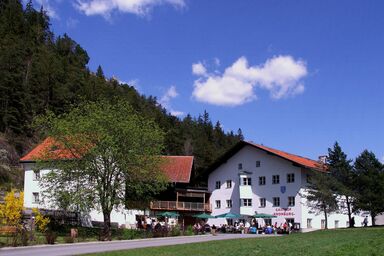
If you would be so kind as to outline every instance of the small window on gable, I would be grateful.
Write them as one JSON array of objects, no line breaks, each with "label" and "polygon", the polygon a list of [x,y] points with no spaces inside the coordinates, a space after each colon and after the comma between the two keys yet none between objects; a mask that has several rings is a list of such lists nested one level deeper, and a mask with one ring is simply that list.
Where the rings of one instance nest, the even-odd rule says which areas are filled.
[{"label": "small window on gable", "polygon": [[220,181],[216,181],[215,187],[216,189],[220,189],[221,187],[221,182]]},{"label": "small window on gable", "polygon": [[238,170],[242,170],[243,168],[242,163],[239,163],[238,166]]},{"label": "small window on gable", "polygon": [[261,164],[260,161],[256,161],[256,167],[260,167]]}]

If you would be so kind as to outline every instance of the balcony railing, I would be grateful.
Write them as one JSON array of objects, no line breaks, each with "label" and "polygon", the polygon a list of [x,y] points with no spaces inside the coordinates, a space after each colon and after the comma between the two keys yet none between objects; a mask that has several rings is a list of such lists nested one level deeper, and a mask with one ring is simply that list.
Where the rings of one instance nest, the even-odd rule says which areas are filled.
[{"label": "balcony railing", "polygon": [[153,210],[172,210],[193,211],[207,211],[211,212],[211,209],[210,204],[196,202],[192,202],[162,201],[155,201],[151,202],[150,207]]}]

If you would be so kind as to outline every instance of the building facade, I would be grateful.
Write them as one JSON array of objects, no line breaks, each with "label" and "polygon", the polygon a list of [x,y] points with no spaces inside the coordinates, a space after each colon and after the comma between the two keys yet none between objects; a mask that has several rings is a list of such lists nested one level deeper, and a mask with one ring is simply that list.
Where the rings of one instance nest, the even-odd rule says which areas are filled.
[{"label": "building facade", "polygon": [[[308,184],[308,175],[312,172],[326,172],[326,168],[323,163],[253,143],[245,142],[240,142],[216,162],[210,171],[208,179],[208,190],[212,193],[210,199],[213,216],[229,212],[246,216],[250,216],[260,213],[270,214],[278,217],[271,219],[259,220],[263,226],[264,221],[279,225],[285,222],[297,223],[296,225],[303,229],[317,229],[324,228],[325,224],[324,214],[312,208],[309,203],[303,195]],[[334,228],[349,227],[347,214],[336,212],[328,216],[328,228]],[[208,223],[217,225],[226,224],[229,220],[220,219],[210,219]],[[361,215],[354,215],[356,226],[361,226],[366,213]]]},{"label": "building facade", "polygon": [[[169,185],[167,190],[159,194],[157,198],[147,206],[147,211],[132,209],[126,209],[122,206],[118,209],[114,209],[111,214],[111,222],[115,223],[119,226],[131,227],[135,227],[138,218],[143,218],[144,215],[154,217],[158,213],[164,211],[176,211],[180,213],[183,220],[190,221],[190,216],[197,213],[206,212],[210,212],[209,195],[207,189],[188,188],[191,177],[193,168],[193,156],[162,156],[165,160],[161,167],[162,170],[169,180]],[[61,209],[53,209],[50,199],[42,197],[43,188],[40,182],[40,178],[50,172],[55,170],[35,170],[36,161],[42,156],[47,155],[46,151],[53,147],[55,144],[51,138],[47,138],[33,149],[26,155],[20,159],[24,169],[24,207],[29,211],[33,208],[38,208],[46,210],[57,211]],[[103,221],[103,215],[100,210],[94,209],[87,213],[83,213],[84,221],[90,223]],[[59,156],[66,154],[62,151],[55,154]]]}]

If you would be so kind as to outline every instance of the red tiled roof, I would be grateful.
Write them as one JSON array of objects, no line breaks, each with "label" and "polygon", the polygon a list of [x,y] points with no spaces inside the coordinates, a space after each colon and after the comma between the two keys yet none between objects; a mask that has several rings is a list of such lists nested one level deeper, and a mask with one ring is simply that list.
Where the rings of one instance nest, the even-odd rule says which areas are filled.
[{"label": "red tiled roof", "polygon": [[[43,142],[39,144],[23,157],[20,160],[20,162],[34,162],[37,160],[47,159],[47,158],[55,160],[72,159],[76,157],[69,149],[65,149],[55,142],[53,138],[47,137]],[[190,180],[193,164],[193,156],[162,156],[165,160],[163,164],[162,163],[162,168],[166,176],[169,178],[170,182],[188,183]]]},{"label": "red tiled roof", "polygon": [[33,162],[37,160],[40,160],[49,158],[54,160],[65,159],[71,159],[75,158],[75,155],[70,150],[63,148],[60,144],[55,142],[53,138],[49,137],[47,137],[44,141],[31,150],[30,152],[20,159],[20,162]]},{"label": "red tiled roof", "polygon": [[270,153],[285,159],[302,166],[310,169],[314,169],[320,171],[327,171],[326,165],[314,160],[300,156],[292,154],[279,150],[264,146],[264,145],[257,144],[249,142],[244,142],[251,146],[256,147]]},{"label": "red tiled roof", "polygon": [[192,156],[164,156],[162,157],[166,159],[163,164],[162,168],[164,172],[168,177],[171,182],[188,183],[189,183],[191,175],[193,165],[193,161],[194,157]]}]

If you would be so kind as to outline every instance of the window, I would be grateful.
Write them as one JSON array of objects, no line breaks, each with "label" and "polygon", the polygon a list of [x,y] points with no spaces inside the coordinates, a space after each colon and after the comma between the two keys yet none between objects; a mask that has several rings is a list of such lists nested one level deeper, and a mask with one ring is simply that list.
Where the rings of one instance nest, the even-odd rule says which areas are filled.
[{"label": "window", "polygon": [[322,219],[321,222],[321,229],[325,229],[325,219]]},{"label": "window", "polygon": [[227,224],[230,226],[233,226],[233,219],[225,219],[227,220]]},{"label": "window", "polygon": [[216,186],[215,184],[216,189],[220,189],[221,185],[221,182],[220,181],[216,181]]},{"label": "window", "polygon": [[266,207],[266,199],[264,198],[260,198],[260,207]]},{"label": "window", "polygon": [[339,228],[339,220],[335,220],[335,228]]},{"label": "window", "polygon": [[227,208],[232,208],[232,200],[226,200],[227,206]]},{"label": "window", "polygon": [[35,192],[32,193],[33,199],[32,197],[33,203],[39,203],[39,193]]},{"label": "window", "polygon": [[241,199],[241,206],[250,207],[252,206],[252,199]]},{"label": "window", "polygon": [[243,177],[242,180],[242,185],[249,185],[250,187],[251,183],[251,178],[249,177]]},{"label": "window", "polygon": [[294,173],[289,173],[291,174],[287,174],[287,183],[294,183],[295,179]]},{"label": "window", "polygon": [[260,161],[256,161],[256,167],[260,167],[261,163]]},{"label": "window", "polygon": [[226,182],[226,186],[227,188],[231,188],[232,186],[232,180],[227,180]]},{"label": "window", "polygon": [[273,175],[272,178],[272,184],[279,184],[279,175]]},{"label": "window", "polygon": [[280,198],[278,197],[273,197],[273,207],[279,207],[280,205]]},{"label": "window", "polygon": [[295,197],[293,196],[289,196],[288,199],[288,206],[295,206]]},{"label": "window", "polygon": [[37,181],[38,180],[40,179],[40,172],[38,169],[37,171],[33,171],[33,180]]},{"label": "window", "polygon": [[308,218],[307,221],[307,228],[312,228],[312,219]]},{"label": "window", "polygon": [[265,176],[260,176],[259,179],[259,185],[265,185],[266,184],[266,180]]},{"label": "window", "polygon": [[216,206],[216,208],[221,208],[221,201],[220,200],[216,200],[215,202]]},{"label": "window", "polygon": [[238,170],[242,170],[243,168],[242,163],[239,163],[238,166]]}]

